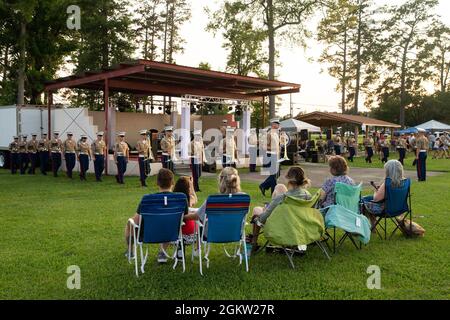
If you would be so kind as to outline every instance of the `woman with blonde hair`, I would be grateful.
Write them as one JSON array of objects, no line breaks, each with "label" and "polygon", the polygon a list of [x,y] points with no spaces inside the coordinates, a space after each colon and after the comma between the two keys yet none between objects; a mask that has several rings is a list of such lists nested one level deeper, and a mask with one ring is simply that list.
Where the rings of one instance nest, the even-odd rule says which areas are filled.
[{"label": "woman with blonde hair", "polygon": [[[241,183],[238,171],[232,167],[227,167],[222,170],[219,176],[218,181],[218,185],[220,194],[245,194],[241,190]],[[203,221],[205,217],[206,205],[206,200],[195,214],[195,217],[191,217]]]}]

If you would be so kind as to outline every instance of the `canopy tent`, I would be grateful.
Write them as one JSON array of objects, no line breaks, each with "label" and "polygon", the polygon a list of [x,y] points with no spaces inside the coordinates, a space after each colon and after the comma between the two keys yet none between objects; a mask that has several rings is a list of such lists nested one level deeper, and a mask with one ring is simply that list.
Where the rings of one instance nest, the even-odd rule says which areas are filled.
[{"label": "canopy tent", "polygon": [[418,133],[418,132],[420,128],[418,127],[412,127],[410,128],[406,128],[408,129],[401,130],[396,133],[400,134],[413,134]]},{"label": "canopy tent", "polygon": [[282,121],[280,124],[281,129],[282,129],[287,132],[300,132],[303,130],[307,130],[310,132],[321,132],[321,131],[320,127],[315,126],[305,122],[294,119],[289,119]]},{"label": "canopy tent", "polygon": [[441,131],[450,130],[450,125],[437,121],[433,120],[427,122],[415,127],[416,128],[420,128],[424,129],[428,131]]}]

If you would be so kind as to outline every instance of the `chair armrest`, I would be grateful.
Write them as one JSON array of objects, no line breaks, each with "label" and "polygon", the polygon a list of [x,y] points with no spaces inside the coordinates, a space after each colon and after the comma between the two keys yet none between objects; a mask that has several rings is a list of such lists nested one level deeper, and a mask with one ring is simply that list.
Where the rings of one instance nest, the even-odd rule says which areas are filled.
[{"label": "chair armrest", "polygon": [[130,218],[129,220],[128,218],[128,223],[136,229],[139,228],[139,224],[138,226],[132,218]]},{"label": "chair armrest", "polygon": [[196,225],[200,227],[204,227],[204,223],[203,225],[199,220],[196,220]]}]

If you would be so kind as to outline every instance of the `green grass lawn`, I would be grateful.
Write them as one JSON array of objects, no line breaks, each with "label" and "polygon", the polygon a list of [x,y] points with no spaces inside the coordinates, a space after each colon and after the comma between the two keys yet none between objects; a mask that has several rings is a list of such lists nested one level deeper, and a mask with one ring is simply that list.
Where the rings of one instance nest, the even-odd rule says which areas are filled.
[{"label": "green grass lawn", "polygon": [[[358,151],[358,156],[354,159],[354,163],[351,163],[350,166],[364,168],[383,168],[384,165],[376,153],[372,159],[373,163],[368,165],[365,161],[365,155],[363,151]],[[432,159],[432,155],[430,152],[427,159],[427,170],[430,171],[446,172],[450,172],[450,159]],[[415,155],[412,153],[408,153],[407,157],[404,162],[404,166],[405,170],[416,170],[416,167],[412,165],[415,158]],[[390,152],[389,160],[398,160],[399,158],[398,152]]]},{"label": "green grass lawn", "polygon": [[[6,170],[0,170],[0,299],[294,299],[450,299],[450,245],[449,173],[431,179],[425,184],[413,183],[413,206],[415,220],[427,230],[424,239],[406,239],[399,234],[390,241],[382,241],[374,237],[368,246],[358,252],[348,241],[329,262],[316,247],[311,247],[306,256],[294,259],[298,268],[292,270],[285,255],[263,253],[251,257],[249,274],[237,265],[237,261],[226,258],[220,245],[213,247],[210,267],[202,278],[198,271],[198,264],[188,260],[186,274],[167,265],[157,265],[155,261],[156,249],[152,248],[145,274],[136,279],[133,266],[129,264],[123,255],[125,249],[123,235],[125,222],[134,213],[142,194],[156,191],[153,178],[149,180],[150,189],[139,188],[138,178],[126,178],[126,186],[119,186],[109,176],[102,185],[91,181],[83,183],[77,180],[69,181],[64,177],[57,178],[38,176],[11,176]],[[70,290],[66,288],[67,266],[76,265],[81,268],[81,290]],[[371,264],[381,267],[381,290],[370,290],[366,288],[367,269]],[[261,205],[267,200],[260,195],[256,184],[243,182],[243,189],[252,196],[252,205]],[[202,192],[199,196],[201,201],[216,190],[216,179],[209,178],[201,181]]]}]

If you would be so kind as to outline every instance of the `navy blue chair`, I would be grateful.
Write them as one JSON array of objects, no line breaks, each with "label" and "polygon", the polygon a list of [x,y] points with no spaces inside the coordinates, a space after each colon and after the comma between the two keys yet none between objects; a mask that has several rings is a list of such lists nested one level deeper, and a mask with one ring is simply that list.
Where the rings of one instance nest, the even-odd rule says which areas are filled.
[{"label": "navy blue chair", "polygon": [[239,257],[240,266],[244,257],[246,269],[248,273],[248,259],[245,238],[245,225],[250,203],[250,196],[246,194],[231,194],[229,195],[213,195],[208,197],[206,204],[205,218],[203,222],[198,221],[197,223],[202,231],[197,232],[199,247],[199,252],[200,272],[203,276],[202,263],[202,253],[201,246],[203,243],[204,249],[204,257],[206,261],[207,268],[209,268],[209,256],[211,244],[222,244],[237,243],[235,250],[233,254],[229,254],[224,245],[224,250],[227,256],[231,258]]},{"label": "navy blue chair", "polygon": [[143,254],[143,244],[157,244],[170,243],[175,244],[176,247],[174,255],[169,255],[161,245],[160,248],[168,258],[175,260],[173,267],[174,270],[178,264],[178,260],[177,252],[179,247],[181,247],[183,272],[185,271],[185,257],[183,244],[182,231],[183,218],[187,205],[187,198],[185,194],[181,193],[161,193],[159,194],[153,194],[145,195],[141,201],[141,217],[139,225],[134,223],[133,219],[129,219],[128,223],[132,231],[130,235],[128,252],[131,253],[131,243],[133,242],[134,258],[128,257],[129,261],[135,259],[135,267],[136,275],[139,276],[138,269],[137,246],[140,250],[141,264],[141,272],[144,273],[144,269],[148,256],[148,246],[146,249],[146,255]]},{"label": "navy blue chair", "polygon": [[[371,229],[376,231],[379,236],[383,239],[383,237],[380,233],[377,227],[380,227],[384,233],[384,239],[387,240],[387,222],[388,220],[392,221],[395,227],[389,238],[393,236],[399,228],[406,236],[408,236],[400,226],[409,218],[410,226],[412,229],[412,219],[411,196],[411,181],[409,178],[402,181],[402,185],[399,187],[393,187],[390,179],[389,178],[385,180],[385,198],[384,202],[385,206],[382,214],[378,216],[375,224]],[[384,225],[381,223],[384,219]],[[403,215],[403,217],[399,217]]]}]

